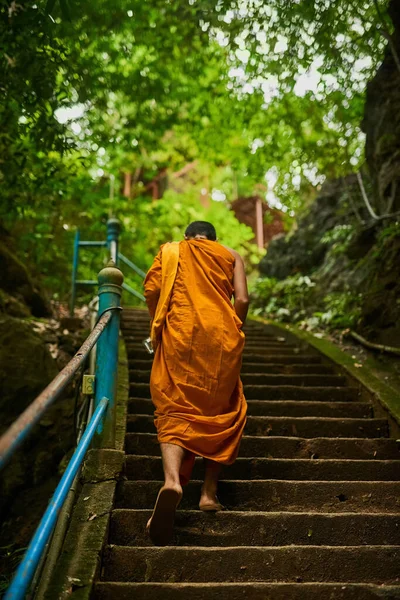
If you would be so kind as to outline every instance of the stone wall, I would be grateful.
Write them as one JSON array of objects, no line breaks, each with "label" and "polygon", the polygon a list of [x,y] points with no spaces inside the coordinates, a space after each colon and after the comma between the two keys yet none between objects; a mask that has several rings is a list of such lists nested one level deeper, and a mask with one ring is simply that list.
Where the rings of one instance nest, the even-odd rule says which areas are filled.
[{"label": "stone wall", "polygon": [[[361,127],[366,134],[366,158],[373,185],[375,199],[381,214],[393,211],[400,211],[400,0],[391,0],[388,11],[395,28],[391,41],[387,46],[384,59],[374,78],[369,82],[366,92],[365,114]],[[397,55],[397,64],[394,56]]]}]

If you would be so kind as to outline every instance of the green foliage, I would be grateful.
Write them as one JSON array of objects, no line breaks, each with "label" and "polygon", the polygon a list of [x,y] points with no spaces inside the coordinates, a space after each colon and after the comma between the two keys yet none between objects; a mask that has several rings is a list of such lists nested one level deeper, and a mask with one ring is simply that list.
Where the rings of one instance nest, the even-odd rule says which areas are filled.
[{"label": "green foliage", "polygon": [[[266,171],[273,172],[276,182],[274,191],[284,206],[297,211],[312,199],[324,177],[336,177],[355,169],[362,159],[360,128],[364,86],[382,57],[384,43],[379,31],[387,2],[379,2],[381,16],[373,5],[356,0],[293,2],[276,0],[266,3],[249,0],[155,1],[123,0],[116,4],[110,0],[52,0],[3,3],[0,9],[0,38],[4,55],[0,58],[0,112],[0,220],[17,240],[20,257],[29,257],[52,291],[62,297],[67,293],[73,232],[79,226],[87,239],[103,239],[105,221],[112,212],[125,220],[124,251],[146,269],[159,244],[169,237],[180,237],[187,222],[200,216],[215,221],[223,242],[242,251],[251,267],[258,260],[259,252],[250,242],[250,232],[237,223],[227,208],[236,195],[252,195],[264,181]],[[199,178],[187,178],[181,190],[173,185],[161,201],[153,203],[143,190],[164,166],[175,172],[197,160],[203,188],[222,190],[228,201],[205,209],[199,202]],[[92,278],[98,267],[99,255],[82,256],[82,277]],[[122,173],[139,173],[130,200],[122,197]],[[108,199],[108,176],[114,175],[117,183],[114,203]],[[307,76],[320,81],[308,86]]]},{"label": "green foliage", "polygon": [[[119,213],[125,230],[122,236],[122,242],[124,249],[129,238],[132,244],[131,249],[134,261],[144,269],[148,268],[159,249],[160,245],[168,241],[178,241],[182,239],[187,225],[194,220],[207,220],[212,222],[216,228],[219,241],[241,253],[248,264],[254,263],[255,257],[259,261],[259,255],[250,241],[254,236],[252,230],[239,222],[223,203],[211,202],[209,209],[202,207],[196,194],[196,188],[192,188],[188,194],[183,194],[168,190],[162,199],[152,202],[144,197],[135,198],[134,203],[124,199],[119,204]],[[148,223],[154,223],[153,227],[149,228]],[[128,250],[123,250],[125,254],[129,255]]]},{"label": "green foliage", "polygon": [[334,227],[325,233],[321,239],[321,243],[328,245],[330,247],[329,252],[333,255],[337,255],[345,253],[353,237],[355,229],[353,225],[349,224],[339,224]]},{"label": "green foliage", "polygon": [[298,274],[280,281],[270,278],[263,278],[258,280],[252,292],[252,310],[254,314],[267,316],[271,318],[283,321],[298,321],[306,315],[306,308],[310,303],[314,292],[315,284],[308,276]]},{"label": "green foliage", "polygon": [[390,224],[379,231],[377,240],[377,244],[375,249],[376,257],[389,245],[395,240],[400,238],[400,222],[396,221],[396,222]]},{"label": "green foliage", "polygon": [[351,292],[332,292],[325,295],[317,285],[310,277],[298,274],[280,281],[270,278],[259,279],[252,291],[252,309],[253,314],[285,322],[297,323],[301,326],[311,330],[319,328],[337,329],[341,328],[354,327],[361,316],[360,304],[360,296]]},{"label": "green foliage", "polygon": [[[353,328],[357,323],[361,315],[360,302],[360,296],[349,291],[347,292],[333,292],[325,296],[323,299],[324,311],[315,311],[310,319],[316,319],[316,326],[326,326],[333,329]],[[310,320],[307,321],[310,326]]]}]

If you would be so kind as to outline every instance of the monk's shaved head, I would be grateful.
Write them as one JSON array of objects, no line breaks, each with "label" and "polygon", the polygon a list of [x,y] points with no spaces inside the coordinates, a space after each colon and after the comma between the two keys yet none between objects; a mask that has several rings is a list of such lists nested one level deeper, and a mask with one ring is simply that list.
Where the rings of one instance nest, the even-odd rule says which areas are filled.
[{"label": "monk's shaved head", "polygon": [[205,236],[209,240],[216,241],[217,237],[216,231],[214,227],[211,223],[204,221],[193,221],[187,228],[184,235],[188,238],[194,238],[197,236]]}]

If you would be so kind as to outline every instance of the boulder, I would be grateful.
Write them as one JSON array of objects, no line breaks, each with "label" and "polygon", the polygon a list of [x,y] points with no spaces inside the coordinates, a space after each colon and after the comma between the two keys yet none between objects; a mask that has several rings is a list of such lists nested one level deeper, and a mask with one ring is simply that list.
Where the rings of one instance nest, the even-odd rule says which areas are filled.
[{"label": "boulder", "polygon": [[51,316],[51,307],[48,301],[37,285],[35,285],[31,278],[27,268],[17,257],[3,240],[0,243],[0,263],[2,267],[2,271],[0,281],[0,288],[9,295],[13,296],[20,304],[25,303],[29,308],[32,315],[39,317]]},{"label": "boulder", "polygon": [[0,388],[2,392],[0,398],[1,429],[6,428],[26,407],[46,386],[58,372],[57,366],[41,336],[34,331],[33,323],[5,315],[0,315]]},{"label": "boulder", "polygon": [[[35,332],[35,323],[0,314],[0,420],[1,434],[58,373],[57,363],[51,356],[43,332]],[[0,481],[0,514],[7,519],[8,511],[12,507],[14,499],[18,493],[46,482],[57,473],[60,462],[66,454],[70,452],[74,444],[74,398],[65,396],[58,399],[33,429],[18,451],[14,455],[2,473]]]}]

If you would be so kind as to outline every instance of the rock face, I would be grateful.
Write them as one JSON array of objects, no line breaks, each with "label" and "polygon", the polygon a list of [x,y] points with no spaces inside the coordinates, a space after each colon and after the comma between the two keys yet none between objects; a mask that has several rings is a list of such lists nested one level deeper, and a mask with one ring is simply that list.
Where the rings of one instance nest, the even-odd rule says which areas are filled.
[{"label": "rock face", "polygon": [[259,269],[262,274],[272,278],[283,279],[298,272],[310,273],[322,264],[329,245],[323,242],[324,235],[338,225],[347,223],[348,217],[348,209],[346,191],[349,187],[354,187],[354,177],[350,177],[345,180],[329,181],[324,184],[320,193],[310,208],[309,212],[299,221],[298,229],[290,235],[273,240],[269,247],[266,255],[260,262]]},{"label": "rock face", "polygon": [[13,253],[7,244],[5,238],[0,241],[0,262],[2,271],[0,281],[0,288],[2,292],[0,299],[0,310],[3,312],[10,312],[16,316],[27,316],[23,314],[24,310],[21,305],[25,304],[28,307],[31,314],[38,317],[46,317],[51,315],[51,308],[49,303],[42,292],[34,284],[30,276],[27,268]]},{"label": "rock face", "polygon": [[400,0],[391,0],[388,11],[395,28],[394,32],[391,38],[392,42],[387,45],[384,61],[374,77],[367,87],[365,113],[362,128],[366,135],[366,157],[373,184],[375,198],[380,210],[380,215],[400,210],[400,68],[397,64],[393,53],[397,53],[397,60],[400,61]]},{"label": "rock face", "polygon": [[41,336],[34,331],[31,323],[4,315],[0,315],[0,387],[2,391],[0,399],[1,428],[5,429],[15,418],[44,388],[58,372],[56,364],[49,352]]},{"label": "rock face", "polygon": [[[4,315],[0,315],[0,388],[2,392],[0,400],[0,421],[1,425],[0,434],[4,431],[29,404],[46,386],[58,372],[56,364],[49,352],[41,336],[35,333],[31,323]],[[4,507],[17,489],[29,482],[38,472],[38,465],[35,466],[37,457],[30,454],[29,449],[40,441],[43,424],[36,429],[35,434],[15,457],[5,470],[0,484],[0,509]]]},{"label": "rock face", "polygon": [[[14,543],[15,539],[24,547],[29,540],[27,533],[35,523],[35,519],[25,508],[23,497],[35,497],[37,519],[42,514],[62,470],[65,457],[69,457],[74,444],[74,414],[75,394],[71,387],[63,394],[45,414],[13,457],[2,473],[0,481],[0,537]],[[0,313],[0,435],[48,384],[74,355],[88,333],[83,331],[70,333],[57,327],[57,323],[19,319]],[[13,526],[22,527],[21,536],[16,538]],[[52,347],[54,359],[48,347]]]},{"label": "rock face", "polygon": [[325,299],[332,294],[351,294],[358,303],[360,316],[356,328],[371,340],[390,345],[398,346],[400,337],[400,254],[400,227],[394,223],[390,225],[381,221],[361,227],[349,203],[349,193],[353,198],[353,206],[363,218],[367,217],[356,187],[351,186],[352,178],[331,183],[327,182],[306,216],[299,220],[297,229],[292,235],[272,241],[260,265],[260,272],[267,277],[282,280],[297,274],[310,276],[315,285],[312,295],[304,299],[305,316],[309,317],[316,313],[325,311]]}]

